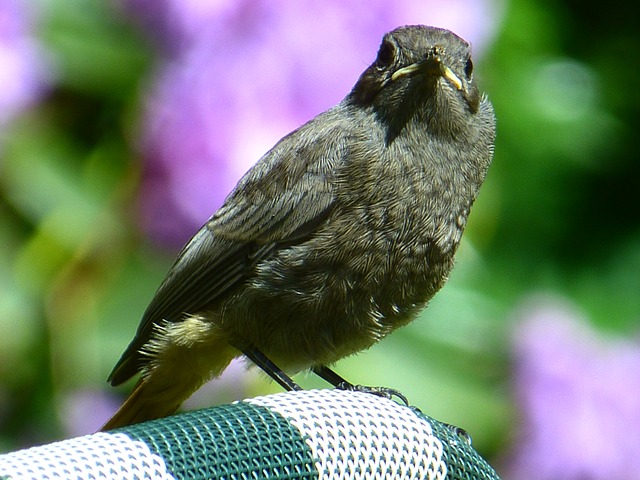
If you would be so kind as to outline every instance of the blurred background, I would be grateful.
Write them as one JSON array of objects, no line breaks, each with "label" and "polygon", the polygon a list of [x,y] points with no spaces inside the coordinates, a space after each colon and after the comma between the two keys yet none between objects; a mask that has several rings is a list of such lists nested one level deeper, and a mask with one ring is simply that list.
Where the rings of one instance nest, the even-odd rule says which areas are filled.
[{"label": "blurred background", "polygon": [[[633,2],[611,0],[607,5],[569,0],[311,0],[299,2],[247,0],[0,0],[0,452],[96,431],[120,403],[132,384],[112,390],[105,379],[131,338],[147,304],[181,246],[216,209],[241,175],[284,134],[341,100],[376,53],[382,34],[401,24],[421,23],[447,27],[473,43],[477,81],[496,107],[498,134],[494,164],[473,210],[451,279],[418,320],[364,353],[339,362],[334,368],[353,382],[397,388],[428,415],[467,429],[477,449],[507,478],[569,479],[640,478],[640,168],[637,151],[640,45]],[[280,390],[243,363],[234,363],[222,378],[204,387],[186,406],[196,408]],[[327,387],[315,378],[300,376],[303,387]]]}]

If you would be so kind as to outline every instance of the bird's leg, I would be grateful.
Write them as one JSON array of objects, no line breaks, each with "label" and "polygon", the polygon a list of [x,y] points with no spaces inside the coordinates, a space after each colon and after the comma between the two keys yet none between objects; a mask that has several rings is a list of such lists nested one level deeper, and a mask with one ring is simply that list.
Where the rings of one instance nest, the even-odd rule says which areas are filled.
[{"label": "bird's leg", "polygon": [[260,368],[269,376],[287,391],[293,391],[302,390],[300,386],[296,383],[281,369],[276,365],[265,355],[261,351],[254,347],[249,347],[247,348],[241,349],[242,353]]},{"label": "bird's leg", "polygon": [[373,394],[384,398],[391,399],[395,397],[399,398],[405,405],[409,406],[408,400],[402,393],[397,390],[385,387],[374,387],[359,385],[355,385],[349,382],[325,365],[321,365],[313,367],[313,372],[337,388],[346,391],[355,391]]},{"label": "bird's leg", "polygon": [[341,389],[347,390],[352,389],[353,385],[328,367],[324,365],[321,365],[313,367],[312,371],[317,375],[335,387]]}]

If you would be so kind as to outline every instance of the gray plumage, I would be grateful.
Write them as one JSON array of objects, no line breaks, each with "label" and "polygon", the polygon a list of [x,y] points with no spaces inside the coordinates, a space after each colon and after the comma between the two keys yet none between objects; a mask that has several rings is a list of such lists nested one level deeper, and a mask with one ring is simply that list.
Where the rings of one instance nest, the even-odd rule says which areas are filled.
[{"label": "gray plumage", "polygon": [[281,139],[239,182],[218,211],[186,245],[147,309],[135,337],[108,378],[114,386],[142,371],[142,377],[129,400],[105,429],[170,414],[201,384],[220,373],[243,348],[252,345],[289,373],[319,365],[325,365],[368,347],[398,327],[408,323],[446,281],[471,207],[491,162],[495,132],[493,109],[474,84],[469,44],[449,31],[430,27],[414,26],[397,28],[384,36],[377,59],[363,74],[343,101]]}]

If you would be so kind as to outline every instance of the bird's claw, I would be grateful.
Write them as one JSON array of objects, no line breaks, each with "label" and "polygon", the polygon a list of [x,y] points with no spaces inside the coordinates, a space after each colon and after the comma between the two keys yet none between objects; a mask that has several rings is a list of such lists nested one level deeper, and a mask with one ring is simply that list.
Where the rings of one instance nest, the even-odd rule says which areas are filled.
[{"label": "bird's claw", "polygon": [[399,391],[398,390],[386,387],[375,387],[360,385],[354,385],[348,382],[342,382],[335,387],[341,390],[361,392],[371,394],[388,399],[398,398],[403,403],[407,406],[410,406],[409,402],[406,396]]}]

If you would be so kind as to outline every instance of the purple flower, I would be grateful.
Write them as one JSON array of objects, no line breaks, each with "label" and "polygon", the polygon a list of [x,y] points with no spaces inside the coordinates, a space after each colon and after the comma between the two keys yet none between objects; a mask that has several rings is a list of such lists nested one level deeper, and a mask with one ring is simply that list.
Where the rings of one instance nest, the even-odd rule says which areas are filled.
[{"label": "purple flower", "polygon": [[114,394],[108,394],[102,391],[78,390],[64,394],[62,399],[62,403],[59,407],[59,417],[65,433],[65,437],[75,437],[94,433],[100,429],[113,414],[121,404],[121,400]]},{"label": "purple flower", "polygon": [[589,327],[586,321],[569,306],[547,302],[534,304],[525,310],[515,338],[515,389],[522,417],[518,442],[509,459],[509,473],[505,478],[520,479],[640,479],[640,363],[640,344],[629,340],[606,338]]},{"label": "purple flower", "polygon": [[45,90],[48,82],[48,65],[43,51],[31,35],[31,18],[29,14],[35,13],[26,8],[34,6],[21,0],[0,0],[0,128],[39,98]]},{"label": "purple flower", "polygon": [[[376,35],[400,25],[421,23],[449,28],[475,43],[484,44],[494,32],[494,28],[500,15],[497,2],[489,0],[407,0],[403,1],[381,0],[353,0],[347,3],[336,0],[311,0],[303,3],[284,0],[227,0],[204,2],[200,0],[121,0],[122,4],[161,45],[169,54],[176,54],[188,48],[210,32],[223,31],[228,28],[238,28],[246,33],[260,24],[266,29],[273,27],[280,31],[292,27],[306,37],[321,26],[328,26],[329,30],[323,30],[316,40],[323,43],[336,31],[338,39],[348,36],[357,36],[366,33]],[[322,25],[316,25],[316,20],[322,20]]]},{"label": "purple flower", "polygon": [[218,2],[129,0],[127,4],[159,38],[170,58],[153,79],[147,99],[144,132],[140,147],[145,161],[142,189],[140,193],[143,226],[151,238],[167,245],[177,246],[185,241],[220,205],[242,174],[285,134],[342,99],[349,91],[362,71],[373,59],[383,33],[405,23],[429,23],[448,27],[475,43],[476,53],[485,45],[495,25],[493,10],[487,0],[427,1],[361,0],[350,2],[335,0],[312,0],[304,2],[254,0]]}]

